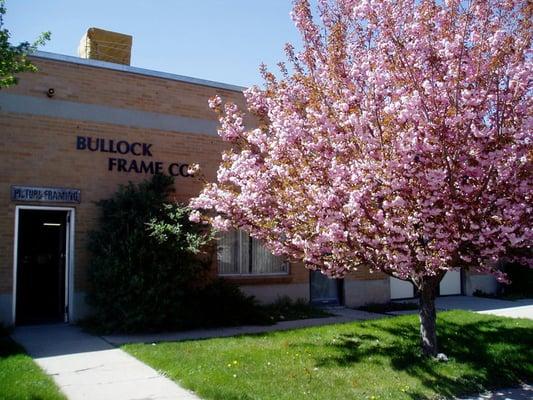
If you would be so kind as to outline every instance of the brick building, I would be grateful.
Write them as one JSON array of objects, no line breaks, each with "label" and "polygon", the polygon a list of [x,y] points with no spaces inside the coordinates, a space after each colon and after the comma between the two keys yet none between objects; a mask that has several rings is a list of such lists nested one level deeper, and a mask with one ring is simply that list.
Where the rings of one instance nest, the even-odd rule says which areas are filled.
[{"label": "brick building", "polygon": [[[187,175],[187,164],[198,163],[209,179],[214,179],[224,145],[216,133],[216,115],[208,108],[207,100],[215,94],[239,104],[243,104],[242,87],[142,69],[103,61],[39,52],[31,58],[40,72],[21,75],[18,86],[0,91],[0,230],[0,321],[6,325],[50,321],[75,321],[90,312],[85,303],[89,254],[87,247],[88,232],[97,227],[98,211],[94,201],[110,197],[121,183],[145,181],[156,170],[175,175],[176,200],[185,202],[200,191],[201,183]],[[260,301],[270,302],[283,295],[315,301],[358,305],[371,302],[384,302],[393,297],[409,297],[413,295],[411,287],[380,274],[370,274],[363,269],[341,281],[331,281],[296,264],[289,264],[271,255],[243,233],[229,233],[221,239],[215,267],[219,274],[237,282],[245,292],[255,295]],[[447,278],[453,280],[444,293],[471,293],[475,285],[494,286],[492,278],[469,276],[458,272]]]}]

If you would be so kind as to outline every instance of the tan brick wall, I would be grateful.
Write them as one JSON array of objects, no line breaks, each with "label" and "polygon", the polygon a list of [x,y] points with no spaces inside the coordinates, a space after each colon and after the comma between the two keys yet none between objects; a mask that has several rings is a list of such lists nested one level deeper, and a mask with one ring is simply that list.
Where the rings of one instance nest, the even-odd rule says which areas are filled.
[{"label": "tan brick wall", "polygon": [[[76,136],[81,135],[89,135],[109,139],[120,139],[128,141],[142,141],[153,144],[152,151],[154,160],[161,160],[167,164],[171,162],[191,163],[200,161],[209,176],[212,180],[219,161],[221,144],[217,138],[206,136],[157,131],[147,131],[128,127],[63,120],[59,121],[51,118],[0,113],[0,124],[2,131],[0,142],[0,209],[4,210],[0,232],[2,239],[0,258],[0,292],[11,291],[13,234],[15,203],[11,202],[9,189],[11,185],[66,187],[81,189],[82,202],[76,207],[76,289],[83,289],[88,255],[86,250],[87,232],[95,228],[99,211],[93,202],[110,197],[116,190],[118,185],[129,181],[138,182],[146,179],[149,175],[143,174],[108,171],[108,163],[109,153],[76,150]],[[186,201],[200,191],[202,183],[194,178],[176,177],[176,199]],[[134,157],[127,155],[123,158],[149,160],[149,157]]]},{"label": "tan brick wall", "polygon": [[[65,187],[81,189],[82,202],[76,205],[75,258],[75,290],[85,290],[88,260],[87,233],[97,226],[98,210],[94,202],[112,195],[120,183],[139,182],[150,177],[145,174],[108,171],[108,157],[115,157],[151,161],[190,163],[198,162],[209,180],[214,180],[221,152],[225,145],[218,137],[91,122],[67,120],[49,117],[4,112],[0,111],[0,212],[0,294],[12,292],[13,238],[15,205],[31,205],[31,203],[13,203],[10,198],[10,185]],[[211,120],[216,120],[215,115],[207,106],[207,99],[218,92],[222,97],[243,104],[242,93],[153,77],[36,58],[39,72],[34,74],[22,74],[19,85],[5,91],[9,93],[45,98],[47,89],[52,86],[57,93],[51,101],[56,99]],[[153,157],[134,156],[129,154],[123,156],[106,153],[76,150],[76,136],[85,136],[152,144]],[[288,276],[257,278],[240,278],[235,281],[244,284],[269,284],[308,283],[310,274],[301,264],[294,264]],[[176,177],[176,200],[185,201],[199,193],[203,184],[195,178]],[[377,274],[370,275],[361,270],[348,279],[383,279]],[[63,205],[39,203],[37,205]]]},{"label": "tan brick wall", "polygon": [[357,271],[350,272],[346,277],[347,280],[377,280],[388,279],[388,275],[385,274],[381,272],[373,272],[373,273],[369,271],[368,267],[362,266],[360,267],[359,267]]},{"label": "tan brick wall", "polygon": [[38,58],[34,58],[33,62],[39,69],[39,73],[28,73],[20,74],[19,84],[5,91],[9,93],[28,95],[45,98],[48,88],[55,88],[55,94],[53,99],[100,105],[183,116],[187,117],[216,120],[216,115],[208,108],[207,100],[217,94],[226,100],[232,101],[240,105],[245,104],[242,94],[238,92],[156,77],[70,63]]},{"label": "tan brick wall", "polygon": [[[370,273],[369,269],[363,266],[356,271],[348,273],[345,277],[346,280],[377,280],[386,279],[388,276],[380,272]],[[295,283],[303,283],[309,281],[309,270],[305,268],[303,263],[296,263],[291,265],[291,275],[293,279],[292,282]]]}]

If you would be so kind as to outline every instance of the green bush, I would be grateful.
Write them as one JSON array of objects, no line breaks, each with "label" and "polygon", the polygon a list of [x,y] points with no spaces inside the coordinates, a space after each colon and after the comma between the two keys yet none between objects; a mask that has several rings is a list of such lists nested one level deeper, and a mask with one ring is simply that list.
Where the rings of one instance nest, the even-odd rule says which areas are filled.
[{"label": "green bush", "polygon": [[321,318],[333,315],[315,306],[310,305],[308,301],[301,299],[293,300],[288,297],[281,297],[272,304],[258,304],[254,297],[245,295],[236,284],[228,280],[219,278],[212,281],[195,293],[191,300],[189,309],[193,311],[189,319],[191,327],[208,327],[250,325],[268,325],[283,321],[311,318]]},{"label": "green bush", "polygon": [[210,269],[213,250],[213,235],[203,226],[189,221],[189,208],[168,201],[174,179],[158,174],[150,180],[137,185],[131,183],[121,187],[112,197],[97,203],[101,210],[99,228],[91,233],[89,246],[92,256],[89,271],[90,288],[87,301],[93,307],[94,315],[83,323],[86,327],[99,333],[122,332],[145,332],[210,327],[258,324],[271,324],[281,320],[323,316],[328,315],[301,302],[293,303],[285,298],[272,305],[260,306],[252,296],[245,295],[235,283],[211,276]]},{"label": "green bush", "polygon": [[236,284],[221,278],[216,278],[203,287],[198,289],[194,295],[190,299],[190,305],[189,309],[191,312],[189,319],[190,327],[210,327],[225,326],[250,325],[265,325],[274,323],[269,318],[262,306],[258,304],[254,297],[244,294]]},{"label": "green bush", "polygon": [[88,301],[95,311],[92,323],[103,331],[150,331],[181,328],[188,325],[189,300],[199,286],[204,285],[207,279],[210,262],[208,252],[201,252],[211,240],[211,233],[206,233],[204,227],[189,221],[187,208],[176,204],[168,204],[168,198],[173,186],[173,178],[156,174],[151,180],[135,185],[131,183],[120,187],[113,197],[97,203],[101,210],[99,229],[91,233],[89,246],[92,256],[89,272],[90,289]]},{"label": "green bush", "polygon": [[310,304],[307,300],[301,299],[294,300],[287,296],[279,297],[274,303],[262,306],[263,310],[267,314],[269,319],[276,322],[310,318],[321,318],[334,315],[320,308]]}]

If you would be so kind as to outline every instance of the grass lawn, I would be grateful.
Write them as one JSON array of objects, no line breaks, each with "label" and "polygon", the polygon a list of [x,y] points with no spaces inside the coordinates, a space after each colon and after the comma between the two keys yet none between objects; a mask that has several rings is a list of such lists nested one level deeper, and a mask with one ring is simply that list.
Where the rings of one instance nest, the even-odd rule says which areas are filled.
[{"label": "grass lawn", "polygon": [[382,303],[373,303],[362,306],[357,308],[357,309],[369,312],[376,313],[386,313],[398,311],[418,310],[418,302],[389,302],[384,304]]},{"label": "grass lawn", "polygon": [[533,320],[510,319],[477,314],[463,311],[438,313],[438,332],[441,349],[451,358],[447,364],[421,358],[418,349],[418,317],[413,315],[249,336],[169,343],[125,345],[124,349],[206,399],[234,400],[263,399],[289,400],[306,399],[432,399],[474,392],[486,388],[512,385],[522,381],[533,382]]},{"label": "grass lawn", "polygon": [[0,335],[0,399],[4,400],[39,400],[66,399],[59,391],[53,382],[33,361],[29,356],[25,354],[23,348],[19,346],[8,337]]}]

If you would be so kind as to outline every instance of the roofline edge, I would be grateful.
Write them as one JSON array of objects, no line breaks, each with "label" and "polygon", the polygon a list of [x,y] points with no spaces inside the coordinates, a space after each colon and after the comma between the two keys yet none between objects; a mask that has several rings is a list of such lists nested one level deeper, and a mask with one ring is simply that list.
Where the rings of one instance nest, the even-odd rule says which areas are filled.
[{"label": "roofline edge", "polygon": [[34,57],[44,59],[71,63],[93,67],[113,70],[154,77],[188,83],[233,91],[242,92],[247,89],[246,87],[207,80],[175,74],[135,67],[128,65],[118,64],[104,61],[89,59],[43,51],[36,51],[28,55]]}]

